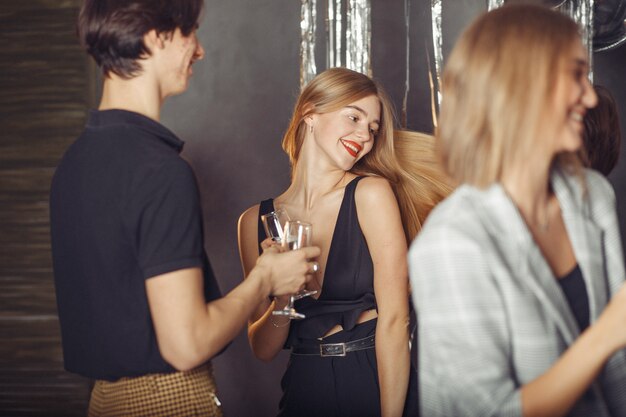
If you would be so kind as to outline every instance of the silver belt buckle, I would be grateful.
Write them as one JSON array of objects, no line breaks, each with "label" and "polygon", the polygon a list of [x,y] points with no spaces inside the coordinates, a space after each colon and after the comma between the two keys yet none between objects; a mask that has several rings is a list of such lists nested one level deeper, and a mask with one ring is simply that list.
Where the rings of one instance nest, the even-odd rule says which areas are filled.
[{"label": "silver belt buckle", "polygon": [[320,344],[320,357],[342,357],[346,356],[346,352],[345,343],[333,343],[329,344]]}]

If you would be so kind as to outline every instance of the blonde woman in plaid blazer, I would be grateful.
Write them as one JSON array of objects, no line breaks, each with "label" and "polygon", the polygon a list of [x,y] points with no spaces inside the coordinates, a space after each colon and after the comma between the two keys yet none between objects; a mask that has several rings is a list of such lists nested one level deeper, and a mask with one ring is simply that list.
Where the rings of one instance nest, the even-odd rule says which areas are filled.
[{"label": "blonde woman in plaid blazer", "polygon": [[[510,5],[483,15],[465,31],[450,57],[443,79],[443,100],[437,137],[444,167],[459,186],[450,197],[434,209],[409,252],[409,268],[419,324],[418,341],[421,415],[429,417],[478,416],[626,416],[626,305],[625,274],[613,190],[598,172],[583,171],[574,153],[581,147],[582,117],[597,101],[587,77],[588,62],[574,22],[561,14],[539,6]],[[565,281],[579,285],[573,295]]]}]

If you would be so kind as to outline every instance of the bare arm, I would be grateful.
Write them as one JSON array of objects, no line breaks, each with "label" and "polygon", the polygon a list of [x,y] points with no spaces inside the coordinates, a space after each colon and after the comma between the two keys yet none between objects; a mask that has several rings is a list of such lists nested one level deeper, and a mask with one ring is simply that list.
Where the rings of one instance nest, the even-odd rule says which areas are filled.
[{"label": "bare arm", "polygon": [[[277,297],[272,302],[267,296],[257,304],[257,305],[250,317],[248,328],[248,337],[251,348],[256,357],[264,361],[270,361],[281,351],[289,332],[290,320],[284,317],[273,317],[271,311],[281,309],[288,303],[286,297],[281,298]],[[258,241],[258,214],[259,206],[256,205],[244,212],[239,219],[238,230],[239,252],[246,281],[250,278],[250,274],[259,256]]]},{"label": "bare arm", "polygon": [[280,254],[275,250],[270,250],[259,259],[248,275],[247,279],[224,297],[206,304],[203,295],[203,280],[202,271],[198,268],[184,269],[146,279],[146,287],[149,305],[156,332],[159,349],[165,360],[177,369],[182,370],[192,369],[212,357],[237,335],[257,306],[271,294],[289,294],[297,291],[305,284],[310,266],[306,259],[319,255],[319,248],[312,247]]},{"label": "bare arm", "polygon": [[408,387],[410,363],[408,324],[409,317],[408,306],[408,296],[407,247],[397,202],[394,193],[386,180],[379,178],[365,178],[359,184],[356,194],[357,210],[360,224],[366,239],[374,265],[374,287],[378,309],[378,321],[376,331],[376,352],[379,378],[382,416],[402,416]]}]

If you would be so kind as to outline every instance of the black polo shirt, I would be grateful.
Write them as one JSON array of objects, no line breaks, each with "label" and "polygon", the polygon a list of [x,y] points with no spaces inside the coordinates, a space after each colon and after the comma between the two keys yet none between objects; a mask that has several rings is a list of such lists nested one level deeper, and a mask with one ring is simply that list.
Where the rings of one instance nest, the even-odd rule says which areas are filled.
[{"label": "black polo shirt", "polygon": [[68,149],[54,175],[51,188],[50,205],[52,248],[56,291],[66,369],[90,378],[112,380],[122,377],[175,371],[160,355],[146,295],[145,280],[157,275],[189,267],[203,267],[205,278],[205,294],[207,301],[218,298],[220,294],[203,247],[202,217],[196,180],[191,168],[179,155],[184,143],[158,122],[138,114],[121,110],[91,111],[84,133]]}]

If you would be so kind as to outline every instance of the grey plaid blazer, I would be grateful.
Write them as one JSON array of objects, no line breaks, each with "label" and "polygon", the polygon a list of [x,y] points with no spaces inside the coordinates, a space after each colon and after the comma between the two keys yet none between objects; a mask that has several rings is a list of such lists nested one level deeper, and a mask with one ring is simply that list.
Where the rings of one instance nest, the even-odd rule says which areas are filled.
[{"label": "grey plaid blazer", "polygon": [[[421,412],[424,417],[522,416],[520,387],[547,371],[581,332],[559,285],[515,206],[498,183],[484,190],[464,185],[434,209],[409,251],[410,278],[418,319],[418,344]],[[583,275],[589,297],[591,323],[595,322],[610,298],[625,280],[623,257],[615,208],[615,193],[604,177],[592,171],[585,171],[587,194],[583,191],[579,179],[555,169],[550,177],[577,260]],[[609,360],[600,376],[570,412],[568,416],[626,416],[626,351],[621,350]]]}]

